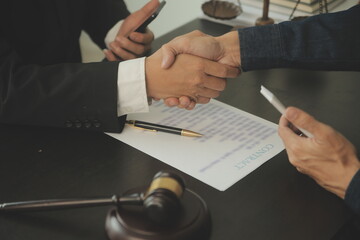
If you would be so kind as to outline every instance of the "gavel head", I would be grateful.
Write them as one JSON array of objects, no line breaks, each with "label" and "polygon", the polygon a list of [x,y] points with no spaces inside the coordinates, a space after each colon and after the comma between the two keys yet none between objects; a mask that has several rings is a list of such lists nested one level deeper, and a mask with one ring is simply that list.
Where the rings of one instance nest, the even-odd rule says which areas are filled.
[{"label": "gavel head", "polygon": [[185,190],[185,185],[183,181],[180,177],[173,173],[167,172],[158,172],[154,177],[149,187],[146,191],[143,196],[143,205],[147,214],[149,218],[156,223],[161,224],[170,224],[177,216],[181,211],[181,204],[180,199],[182,195]]}]

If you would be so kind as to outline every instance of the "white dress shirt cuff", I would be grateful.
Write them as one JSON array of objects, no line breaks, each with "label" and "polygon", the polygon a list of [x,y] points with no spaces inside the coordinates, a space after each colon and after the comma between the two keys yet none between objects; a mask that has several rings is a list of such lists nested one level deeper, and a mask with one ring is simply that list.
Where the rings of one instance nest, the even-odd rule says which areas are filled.
[{"label": "white dress shirt cuff", "polygon": [[149,112],[149,106],[147,97],[145,77],[145,57],[135,59],[126,61],[124,61],[119,63],[118,74],[118,116],[131,113],[144,112]]}]

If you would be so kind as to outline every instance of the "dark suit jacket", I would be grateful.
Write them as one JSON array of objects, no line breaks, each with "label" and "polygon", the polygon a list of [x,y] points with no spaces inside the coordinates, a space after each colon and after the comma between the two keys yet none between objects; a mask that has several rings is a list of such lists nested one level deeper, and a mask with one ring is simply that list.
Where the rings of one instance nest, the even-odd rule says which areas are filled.
[{"label": "dark suit jacket", "polygon": [[79,37],[82,30],[86,31],[95,43],[104,48],[104,39],[106,34],[111,27],[129,14],[123,0],[1,0],[0,6],[0,122],[4,123],[92,129],[102,131],[120,132],[123,127],[124,117],[118,119],[117,114],[117,62],[106,62],[82,64],[79,43]]},{"label": "dark suit jacket", "polygon": [[325,70],[360,71],[360,5],[356,5],[348,10],[344,11],[326,14],[319,14],[301,21],[286,21],[278,24],[259,27],[254,27],[239,29],[239,36],[242,69],[246,71],[261,69],[278,68],[297,68],[319,70]]}]

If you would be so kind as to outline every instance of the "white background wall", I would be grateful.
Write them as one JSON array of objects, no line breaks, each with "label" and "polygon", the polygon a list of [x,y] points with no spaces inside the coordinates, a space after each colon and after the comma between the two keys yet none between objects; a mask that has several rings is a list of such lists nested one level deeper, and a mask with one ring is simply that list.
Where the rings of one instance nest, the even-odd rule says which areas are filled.
[{"label": "white background wall", "polygon": [[[159,15],[148,27],[155,33],[155,37],[159,37],[172,30],[198,17],[203,15],[201,8],[202,3],[210,0],[166,0],[166,4]],[[88,62],[99,61],[103,59],[104,55],[100,49],[92,43],[92,42],[86,34],[82,34],[80,40],[83,58],[83,62]],[[127,5],[130,12],[136,11],[148,2],[150,0],[124,0]],[[359,0],[347,0],[342,4],[335,10],[338,11],[348,8],[356,4]],[[271,11],[271,4],[270,9]]]}]

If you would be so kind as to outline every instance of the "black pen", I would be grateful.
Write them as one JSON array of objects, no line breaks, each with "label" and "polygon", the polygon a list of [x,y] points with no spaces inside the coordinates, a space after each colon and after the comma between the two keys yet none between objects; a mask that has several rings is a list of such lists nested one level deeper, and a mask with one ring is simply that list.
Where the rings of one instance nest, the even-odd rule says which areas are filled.
[{"label": "black pen", "polygon": [[135,120],[126,120],[126,124],[130,125],[136,128],[139,128],[144,130],[157,131],[165,132],[179,135],[191,137],[200,137],[203,135],[189,130],[167,126],[151,123]]}]

